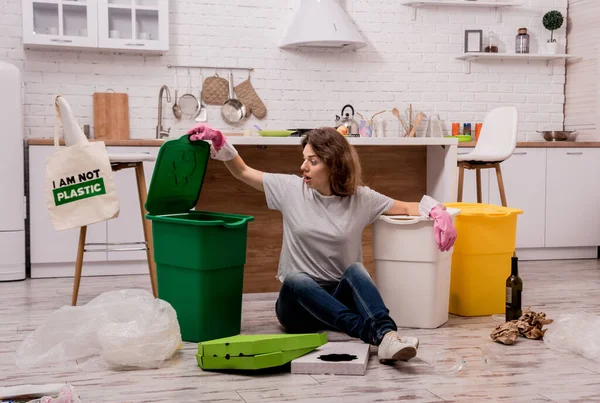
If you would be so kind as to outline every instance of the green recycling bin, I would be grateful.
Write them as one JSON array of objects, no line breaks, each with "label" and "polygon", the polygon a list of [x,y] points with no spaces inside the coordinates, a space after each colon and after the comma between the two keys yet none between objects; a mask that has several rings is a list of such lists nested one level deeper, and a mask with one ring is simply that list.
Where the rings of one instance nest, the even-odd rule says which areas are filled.
[{"label": "green recycling bin", "polygon": [[198,201],[204,178],[210,152],[210,145],[204,141],[190,141],[188,135],[178,139],[166,141],[160,148],[149,189],[146,203],[147,219],[151,220],[157,276],[158,298],[169,302],[176,311],[183,341],[201,342],[240,334],[244,267],[246,260],[247,224],[255,218],[251,216],[192,210]]}]

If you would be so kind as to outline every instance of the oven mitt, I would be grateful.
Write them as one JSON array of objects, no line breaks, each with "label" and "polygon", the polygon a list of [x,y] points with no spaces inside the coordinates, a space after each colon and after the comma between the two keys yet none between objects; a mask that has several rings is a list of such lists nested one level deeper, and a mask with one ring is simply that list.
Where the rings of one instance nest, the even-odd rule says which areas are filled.
[{"label": "oven mitt", "polygon": [[223,105],[228,98],[228,91],[229,85],[227,80],[221,77],[217,76],[213,76],[205,79],[203,84],[202,97],[205,103],[209,105]]},{"label": "oven mitt", "polygon": [[250,110],[253,115],[259,119],[265,118],[267,111],[266,107],[262,101],[258,96],[248,78],[248,79],[234,87],[234,89],[238,99]]}]

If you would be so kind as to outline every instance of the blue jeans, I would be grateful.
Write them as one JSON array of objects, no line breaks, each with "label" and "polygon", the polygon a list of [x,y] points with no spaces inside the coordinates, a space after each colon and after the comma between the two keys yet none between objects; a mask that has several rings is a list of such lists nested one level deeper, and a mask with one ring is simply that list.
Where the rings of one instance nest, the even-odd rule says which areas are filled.
[{"label": "blue jeans", "polygon": [[309,333],[321,330],[333,330],[345,332],[348,336],[359,338],[366,343],[379,346],[386,332],[397,329],[396,324],[389,315],[389,311],[385,306],[381,296],[365,267],[360,263],[355,263],[346,269],[339,282],[318,283],[306,273],[294,271],[287,274],[283,282],[276,305],[276,314],[281,325],[290,333]]}]

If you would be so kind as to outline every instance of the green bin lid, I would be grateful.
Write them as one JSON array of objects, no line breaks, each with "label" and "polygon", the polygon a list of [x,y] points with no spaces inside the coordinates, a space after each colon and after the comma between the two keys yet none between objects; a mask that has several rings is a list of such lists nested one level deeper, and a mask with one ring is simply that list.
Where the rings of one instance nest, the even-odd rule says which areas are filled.
[{"label": "green bin lid", "polygon": [[152,176],[145,206],[150,215],[158,215],[184,213],[194,208],[199,198],[210,153],[210,145],[205,141],[190,141],[189,135],[165,142],[160,148]]}]

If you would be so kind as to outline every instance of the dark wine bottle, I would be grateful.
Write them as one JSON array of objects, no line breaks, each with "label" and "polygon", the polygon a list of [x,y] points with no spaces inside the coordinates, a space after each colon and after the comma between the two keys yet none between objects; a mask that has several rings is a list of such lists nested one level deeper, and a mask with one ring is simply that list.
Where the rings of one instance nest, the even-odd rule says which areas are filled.
[{"label": "dark wine bottle", "polygon": [[511,259],[511,276],[506,281],[506,302],[505,311],[506,321],[517,320],[522,316],[522,295],[523,283],[518,274],[518,258],[514,255]]}]

